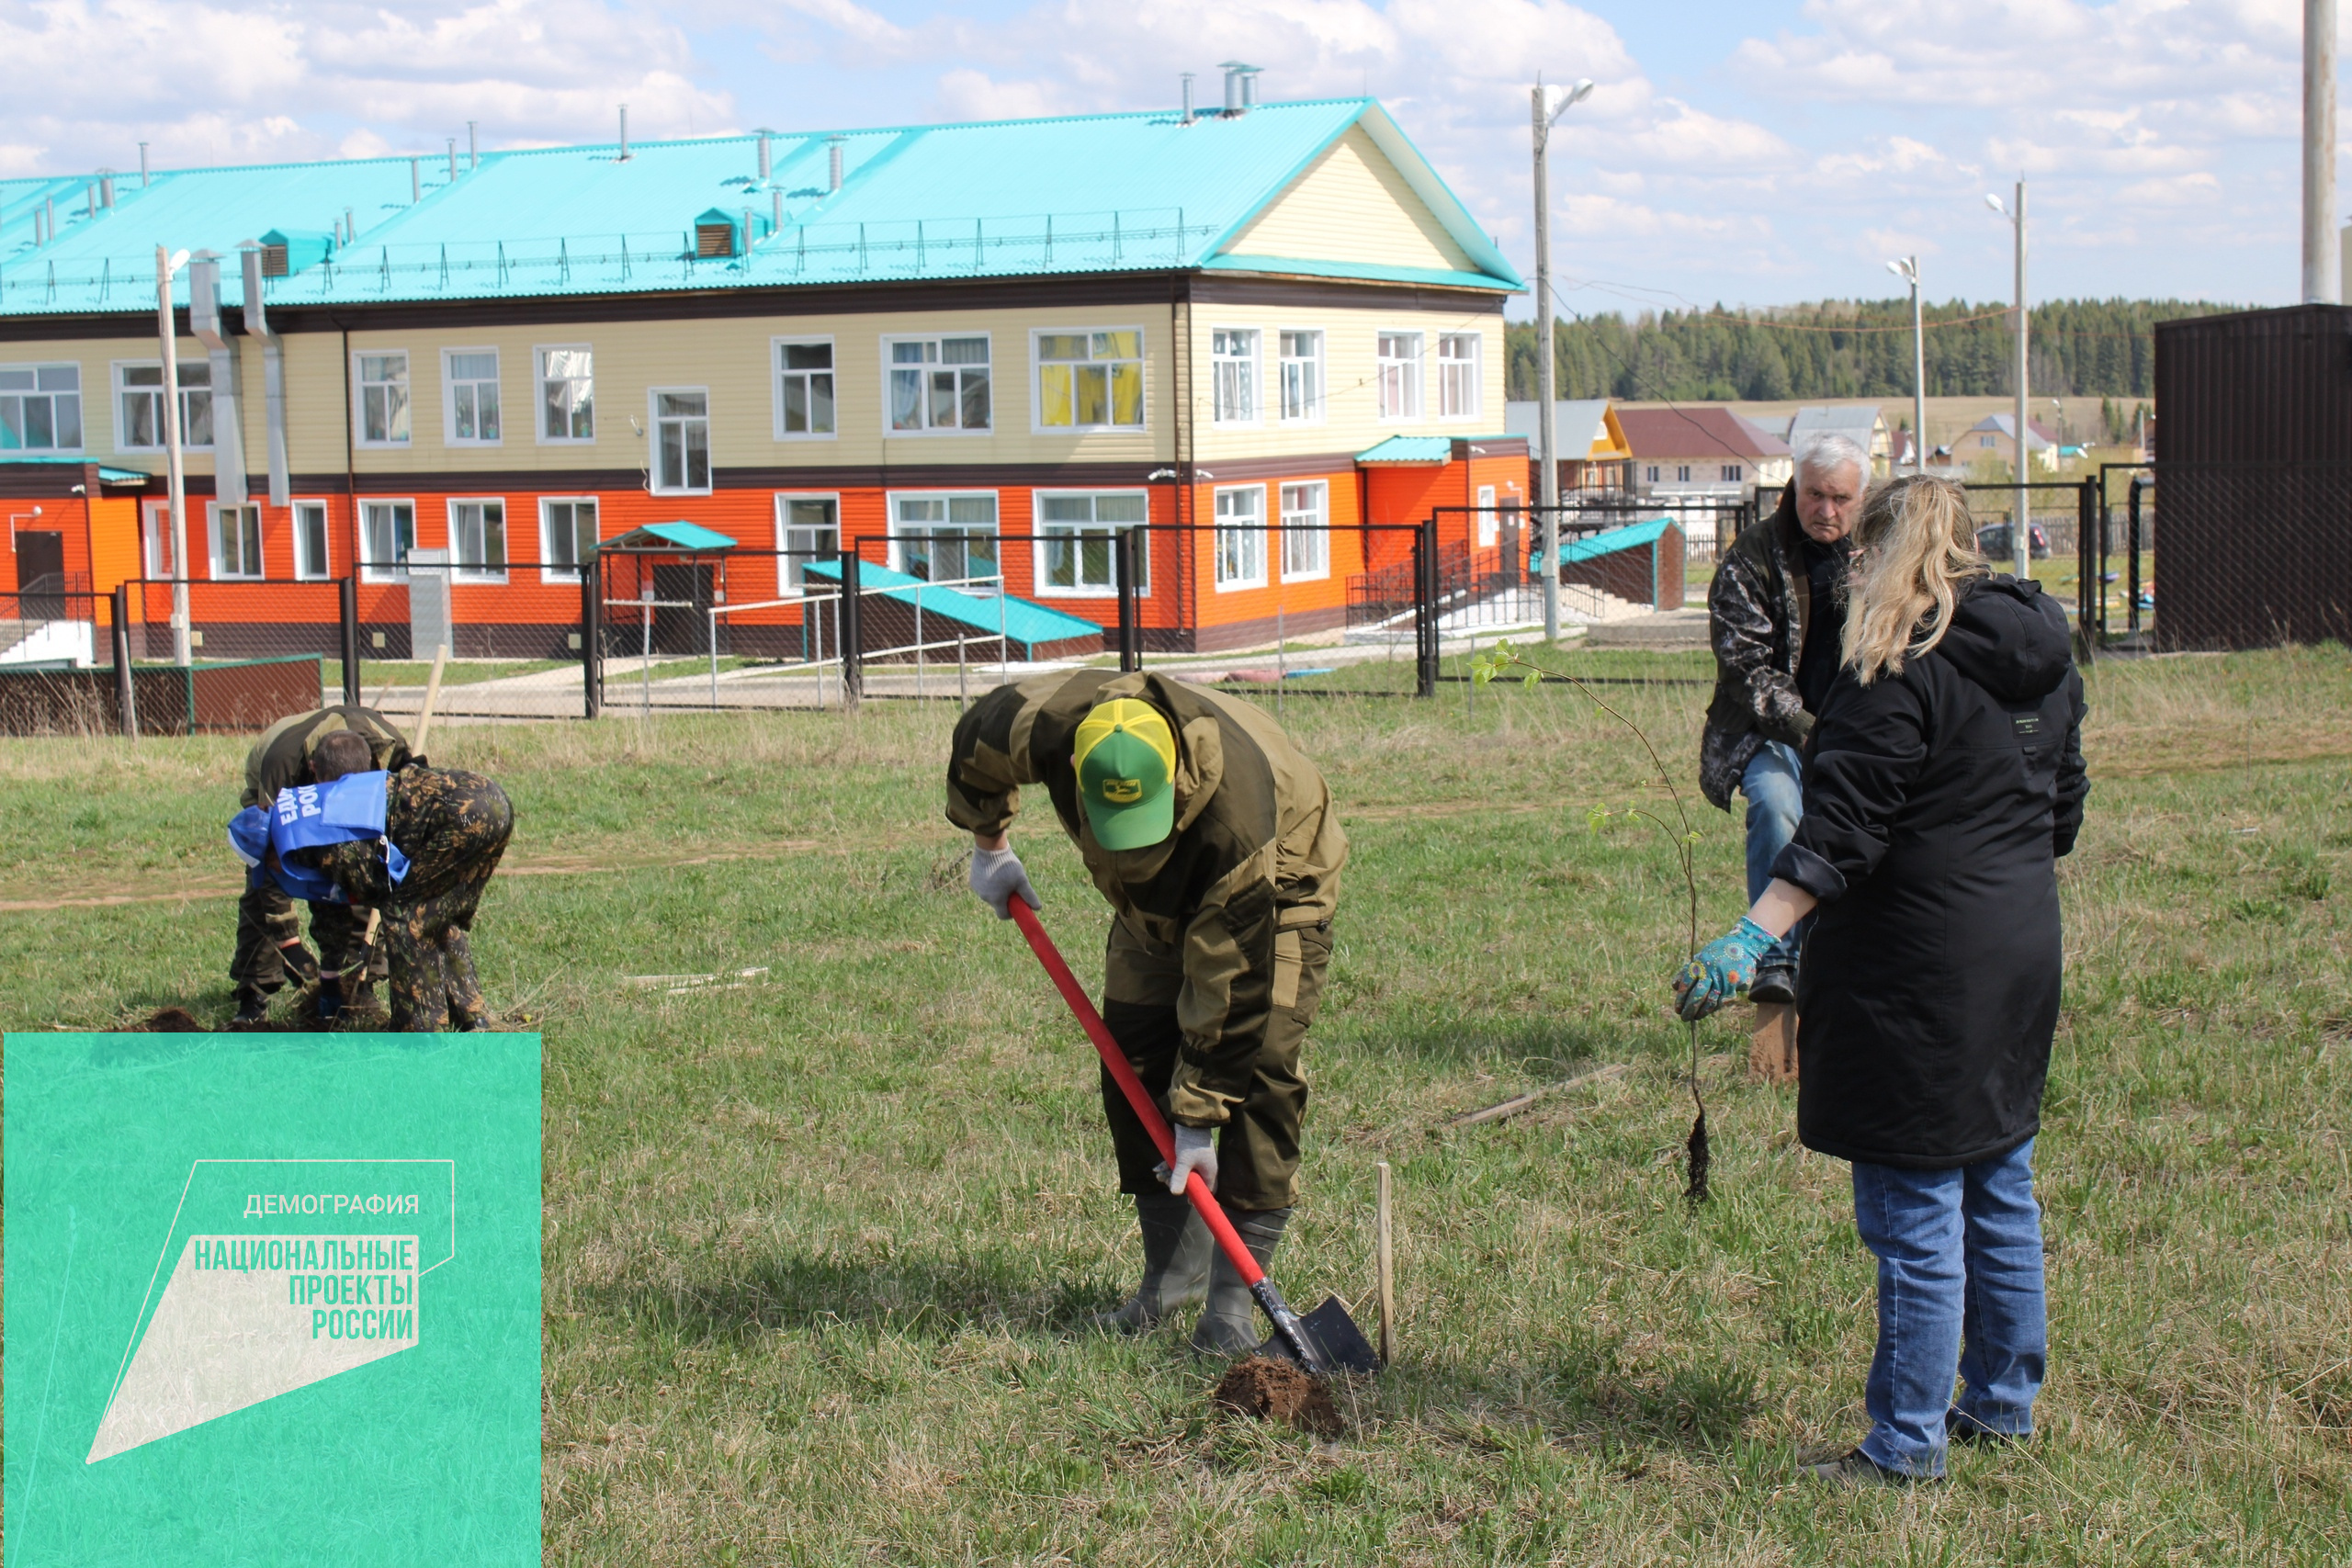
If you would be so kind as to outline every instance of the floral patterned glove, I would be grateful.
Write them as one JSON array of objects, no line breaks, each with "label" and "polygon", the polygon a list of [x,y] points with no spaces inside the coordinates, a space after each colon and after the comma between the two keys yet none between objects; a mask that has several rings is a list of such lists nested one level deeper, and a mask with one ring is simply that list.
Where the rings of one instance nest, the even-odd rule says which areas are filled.
[{"label": "floral patterned glove", "polygon": [[1760,958],[1778,940],[1745,916],[1731,931],[1706,945],[1685,964],[1674,981],[1678,1015],[1690,1022],[1710,1016],[1736,993],[1747,989]]}]

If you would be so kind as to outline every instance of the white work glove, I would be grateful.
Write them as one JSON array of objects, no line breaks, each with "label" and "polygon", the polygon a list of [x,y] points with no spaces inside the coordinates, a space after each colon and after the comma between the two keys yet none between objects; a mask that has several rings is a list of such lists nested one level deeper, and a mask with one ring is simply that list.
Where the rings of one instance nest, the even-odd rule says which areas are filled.
[{"label": "white work glove", "polygon": [[972,853],[968,875],[970,889],[1002,919],[1010,919],[1010,899],[1017,896],[1033,909],[1041,908],[1041,901],[1030,883],[1021,861],[1010,847],[993,850],[975,848]]},{"label": "white work glove", "polygon": [[1188,1176],[1196,1171],[1213,1192],[1218,1173],[1218,1163],[1215,1146],[1215,1131],[1179,1124],[1172,1129],[1175,1154],[1173,1168],[1165,1161],[1156,1168],[1155,1174],[1165,1180],[1171,1193],[1182,1196],[1185,1191]]}]

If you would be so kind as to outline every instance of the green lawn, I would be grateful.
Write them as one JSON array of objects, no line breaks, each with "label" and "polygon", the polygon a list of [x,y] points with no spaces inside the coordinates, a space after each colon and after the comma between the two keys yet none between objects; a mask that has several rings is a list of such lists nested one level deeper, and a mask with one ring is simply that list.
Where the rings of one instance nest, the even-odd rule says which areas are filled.
[{"label": "green lawn", "polygon": [[[2032,1448],[1955,1455],[1951,1485],[1917,1494],[1829,1494],[1791,1480],[1793,1454],[1855,1439],[1871,1330],[1870,1262],[1853,1236],[1845,1168],[1794,1145],[1792,1095],[1743,1081],[1740,1009],[1704,1030],[1716,1201],[1693,1214],[1679,1201],[1686,1038],[1663,1010],[1682,927],[1665,844],[1631,827],[1587,828],[1589,807],[1665,806],[1627,736],[1567,687],[1285,698],[1285,720],[1326,766],[1353,840],[1328,1004],[1312,1043],[1307,1196],[1275,1270],[1294,1299],[1368,1292],[1374,1162],[1395,1168],[1399,1221],[1400,1364],[1345,1399],[1353,1431],[1336,1444],[1212,1416],[1182,1337],[1101,1338],[1084,1322],[1133,1281],[1133,1225],[1112,1187],[1091,1054],[1017,937],[972,905],[937,796],[952,705],[446,730],[435,755],[505,780],[520,826],[475,938],[486,987],[546,1033],[545,1506],[549,1563],[2312,1563],[2352,1559],[2352,659],[2337,649],[2103,663],[2092,673],[2094,793],[2081,850],[2063,869],[2070,973],[2041,1151],[2051,1263],[2053,1365]],[[235,801],[238,742],[0,742],[0,1012],[13,1029],[106,1028],[171,1002],[224,1018],[234,874],[220,829]],[[1107,918],[1068,848],[1036,827],[1017,830],[1065,951],[1093,974]],[[1605,689],[1687,770],[1707,689],[1638,683]],[[1688,787],[1712,929],[1740,909],[1739,829]],[[1448,1117],[1606,1063],[1629,1072],[1561,1091],[1515,1120],[1448,1133]],[[763,981],[673,995],[624,978],[758,966]],[[1684,674],[1679,660],[1569,654],[1572,669]]]}]

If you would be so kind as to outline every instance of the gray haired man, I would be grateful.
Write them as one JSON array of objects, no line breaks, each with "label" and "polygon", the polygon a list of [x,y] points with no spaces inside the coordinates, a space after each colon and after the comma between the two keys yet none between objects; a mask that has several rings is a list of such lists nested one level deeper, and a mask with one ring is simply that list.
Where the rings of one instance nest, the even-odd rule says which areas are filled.
[{"label": "gray haired man", "polygon": [[[1752,903],[1770,881],[1770,867],[1797,829],[1804,809],[1800,753],[1840,663],[1843,592],[1851,542],[1871,471],[1869,453],[1848,436],[1825,432],[1807,440],[1797,452],[1794,477],[1770,518],[1737,538],[1718,568],[1710,590],[1711,642],[1717,662],[1717,680],[1702,739],[1701,786],[1709,802],[1728,812],[1734,789],[1746,796],[1747,894]],[[1792,1002],[1796,963],[1806,923],[1802,922],[1761,958],[1749,993],[1757,1002]]]}]

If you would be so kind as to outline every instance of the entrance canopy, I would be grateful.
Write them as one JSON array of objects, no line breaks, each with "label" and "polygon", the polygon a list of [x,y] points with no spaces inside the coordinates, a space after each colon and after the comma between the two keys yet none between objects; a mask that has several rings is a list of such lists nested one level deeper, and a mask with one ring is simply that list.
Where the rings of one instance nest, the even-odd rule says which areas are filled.
[{"label": "entrance canopy", "polygon": [[721,553],[738,548],[737,540],[690,522],[675,521],[639,526],[600,543],[601,551],[675,555],[685,554]]}]

